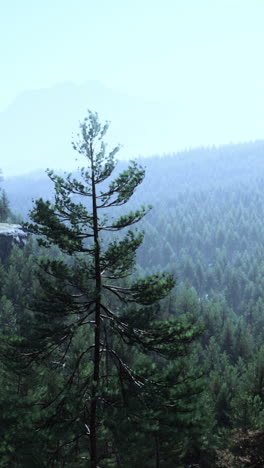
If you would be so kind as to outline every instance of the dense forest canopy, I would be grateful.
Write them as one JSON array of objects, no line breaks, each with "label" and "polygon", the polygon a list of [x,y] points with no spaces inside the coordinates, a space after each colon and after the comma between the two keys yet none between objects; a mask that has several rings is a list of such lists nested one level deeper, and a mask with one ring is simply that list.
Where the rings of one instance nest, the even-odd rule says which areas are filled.
[{"label": "dense forest canopy", "polygon": [[[136,372],[166,384],[169,393],[162,396],[145,387],[142,394],[145,406],[143,411],[131,386],[126,382],[120,395],[117,385],[111,379],[111,392],[107,394],[108,401],[117,402],[104,407],[105,418],[101,426],[99,446],[102,456],[100,467],[187,467],[242,466],[236,453],[219,464],[219,452],[223,456],[241,433],[261,437],[264,427],[264,317],[264,142],[259,142],[213,148],[201,148],[180,153],[143,159],[138,162],[146,168],[146,177],[125,208],[132,211],[144,204],[154,205],[139,224],[146,236],[137,251],[136,268],[131,277],[132,281],[164,270],[176,277],[176,287],[161,303],[158,314],[161,320],[179,319],[178,326],[183,330],[189,327],[193,337],[185,350],[179,343],[178,351],[171,352],[168,364],[138,350],[129,353],[118,343],[117,349],[130,366],[135,366]],[[15,249],[0,270],[1,286],[2,365],[1,370],[4,385],[1,396],[1,405],[5,406],[3,423],[6,428],[0,448],[4,460],[0,466],[87,466],[87,448],[79,436],[80,429],[74,415],[79,414],[80,420],[84,417],[76,395],[90,371],[90,360],[83,360],[77,384],[70,387],[68,397],[62,390],[83,344],[84,334],[78,333],[68,361],[61,361],[61,349],[51,362],[62,362],[60,370],[48,360],[34,363],[34,368],[19,368],[14,349],[23,349],[33,337],[28,327],[29,322],[35,327],[41,316],[29,305],[32,299],[43,295],[35,259],[43,256],[64,261],[55,245],[48,254],[31,239],[24,250]],[[36,173],[29,176],[17,177],[4,180],[1,185],[7,194],[11,212],[27,221],[32,202],[40,197],[53,203],[54,195],[51,181],[44,174]],[[255,454],[249,451],[245,466],[264,466],[263,453]],[[55,398],[59,389],[63,397],[59,406],[49,406],[48,398]],[[120,171],[127,171],[127,163],[121,161],[113,172],[114,179]],[[150,319],[136,314],[131,327]],[[40,447],[46,453],[40,465],[36,455]],[[13,431],[14,422],[21,421],[19,438]],[[122,217],[125,212],[121,205],[116,211]],[[104,242],[109,242],[110,234],[106,232],[103,238]],[[15,383],[17,390],[11,396],[10,388]],[[116,338],[111,335],[110,341],[116,347]],[[124,238],[121,232],[117,238],[120,243]],[[176,377],[180,383],[170,385]],[[157,405],[151,408],[149,398]],[[36,405],[37,400],[42,406],[43,412]],[[29,418],[27,410],[30,406],[32,412]],[[8,362],[6,355],[14,357]],[[72,430],[77,438],[72,437]]]},{"label": "dense forest canopy", "polygon": [[[252,143],[223,145],[219,147],[199,148],[178,153],[139,159],[140,163],[146,168],[146,176],[143,184],[135,194],[144,203],[151,203],[156,207],[156,201],[165,201],[170,198],[174,199],[178,194],[186,190],[194,192],[199,190],[205,191],[216,188],[234,187],[239,183],[249,183],[263,177],[263,163],[264,141],[257,141]],[[20,210],[25,217],[32,205],[32,198],[36,199],[41,196],[48,198],[52,193],[52,184],[43,172],[36,171],[27,175],[5,178],[1,185],[8,193],[9,199],[13,210]],[[125,162],[119,161],[119,169],[126,166]]]}]

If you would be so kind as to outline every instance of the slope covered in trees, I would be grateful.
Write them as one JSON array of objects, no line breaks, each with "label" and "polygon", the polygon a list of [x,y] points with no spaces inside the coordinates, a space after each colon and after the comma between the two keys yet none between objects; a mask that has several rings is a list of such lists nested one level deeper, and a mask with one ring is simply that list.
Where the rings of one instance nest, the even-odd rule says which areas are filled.
[{"label": "slope covered in trees", "polygon": [[[144,177],[144,169],[133,162],[115,178],[110,177],[116,166],[114,157],[118,147],[108,153],[103,140],[108,126],[99,124],[97,115],[90,112],[81,127],[81,133],[74,147],[86,160],[78,175],[69,174],[61,177],[49,170],[48,175],[55,187],[52,200],[37,199],[30,215],[32,222],[24,224],[24,228],[36,236],[40,247],[56,249],[35,260],[34,275],[37,281],[37,289],[31,291],[24,304],[31,317],[30,327],[22,312],[16,316],[16,321],[23,321],[16,331],[4,320],[2,352],[3,380],[7,388],[16,375],[19,379],[18,391],[12,400],[13,413],[19,415],[31,407],[32,413],[22,430],[37,433],[31,449],[21,448],[11,429],[5,433],[2,451],[6,461],[11,464],[36,464],[36,449],[45,454],[38,466],[104,466],[139,466],[143,457],[145,466],[171,464],[173,456],[179,459],[184,456],[187,448],[199,441],[199,435],[190,442],[186,431],[191,426],[197,429],[203,423],[192,421],[202,389],[198,382],[200,376],[187,364],[187,356],[192,353],[191,345],[202,331],[192,314],[173,315],[163,303],[163,311],[158,303],[167,298],[175,284],[172,274],[156,273],[144,277],[134,274],[136,252],[143,239],[142,233],[129,229],[146,215],[149,209],[143,206],[126,214],[119,210],[113,219],[113,210],[127,204]],[[16,297],[9,297],[3,288],[3,299],[6,308],[17,304]],[[54,386],[49,390],[49,368],[53,370]],[[7,272],[16,271],[7,259]],[[121,238],[116,236],[122,230],[126,231]],[[42,388],[38,379],[44,375]],[[193,396],[197,397],[194,402],[189,401]],[[110,178],[108,186],[104,183]],[[7,397],[4,393],[3,404]]]},{"label": "slope covered in trees", "polygon": [[[126,401],[129,406],[109,404],[104,410],[106,417],[102,426],[99,445],[104,454],[101,467],[157,466],[168,468],[179,466],[220,466],[215,457],[216,449],[221,451],[236,432],[253,430],[259,435],[264,428],[264,237],[263,142],[195,150],[181,154],[151,158],[140,162],[146,167],[146,178],[127,205],[130,211],[150,202],[154,208],[142,219],[141,225],[145,232],[145,240],[137,251],[137,271],[131,280],[165,270],[176,276],[177,286],[161,304],[159,312],[161,319],[178,318],[182,324],[203,324],[203,333],[189,348],[189,357],[172,355],[169,366],[160,366],[160,361],[138,352],[128,352],[118,343],[118,350],[131,366],[143,374],[148,370],[150,380],[154,376],[164,383],[179,378],[188,379],[168,390],[167,399],[171,400],[167,408],[153,409],[147,405],[143,412],[132,389],[124,388],[121,400],[116,384],[111,381],[111,394],[106,395],[109,401]],[[83,346],[84,334],[79,332],[65,367],[59,351],[56,358],[35,363],[35,369],[18,370],[15,354],[12,362],[5,357],[14,355],[10,351],[24,346],[31,338],[27,324],[34,324],[41,317],[27,307],[31,299],[42,295],[32,254],[42,255],[37,246],[29,244],[25,253],[15,250],[6,264],[1,267],[1,281],[2,366],[1,371],[5,384],[1,395],[6,429],[1,447],[4,460],[10,460],[18,466],[40,466],[32,464],[41,446],[48,455],[41,466],[46,466],[52,457],[56,466],[82,466],[76,457],[87,457],[86,448],[72,439],[72,433],[81,434],[73,415],[82,415],[76,394],[91,371],[88,359],[83,361],[77,383],[60,406],[49,407],[47,397],[55,398],[69,380],[75,360]],[[30,189],[23,192],[26,184],[18,179],[4,181],[11,204],[11,209],[24,215],[31,206],[31,199],[41,196],[53,200],[51,185],[32,179]],[[18,438],[11,428],[18,418],[22,425]],[[142,394],[146,402],[150,395],[157,406],[162,401],[145,390]],[[34,405],[29,419],[27,409],[37,400],[42,403],[42,411]],[[15,381],[17,390],[11,397],[9,388]],[[53,260],[59,255],[54,246],[50,254]],[[31,448],[26,435],[34,433]],[[121,218],[124,213],[122,206],[116,209]],[[120,171],[127,168],[123,162],[118,167]],[[25,298],[22,292],[26,285],[28,294]],[[109,232],[102,239],[109,242]],[[111,335],[111,344],[116,345],[115,338]],[[55,362],[60,362],[61,368],[56,367]],[[137,313],[135,319],[140,323]]]}]

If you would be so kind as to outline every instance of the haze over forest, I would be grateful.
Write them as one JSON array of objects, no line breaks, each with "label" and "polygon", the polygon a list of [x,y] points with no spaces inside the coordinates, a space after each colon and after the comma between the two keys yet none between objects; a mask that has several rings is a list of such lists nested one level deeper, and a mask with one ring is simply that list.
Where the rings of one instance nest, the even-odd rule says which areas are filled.
[{"label": "haze over forest", "polygon": [[125,4],[119,0],[110,3],[104,0],[98,4],[85,0],[78,0],[77,5],[59,0],[41,5],[28,0],[23,4],[16,0],[12,5],[5,5],[2,14],[1,34],[2,84],[0,92],[0,137],[1,165],[5,176],[51,165],[58,167],[72,163],[70,143],[71,137],[78,129],[78,121],[83,119],[88,108],[99,113],[100,119],[112,121],[108,139],[115,144],[119,142],[124,146],[121,157],[135,158],[140,155],[162,154],[196,147],[248,142],[263,139],[263,91],[264,67],[261,59],[263,39],[263,1],[255,0],[252,5],[245,1],[233,0],[188,2],[168,0],[164,2],[145,0]]},{"label": "haze over forest", "polygon": [[0,105],[0,468],[264,468],[264,103],[263,82],[264,4],[262,0],[162,0],[111,1],[15,0],[2,5],[0,36],[1,78]]},{"label": "haze over forest", "polygon": [[[154,207],[142,220],[139,227],[145,231],[145,238],[137,253],[137,268],[130,278],[140,278],[166,271],[176,277],[176,286],[158,310],[163,324],[176,325],[176,343],[163,348],[162,355],[155,361],[141,361],[140,345],[132,360],[130,345],[123,354],[138,373],[151,371],[152,379],[166,379],[166,399],[160,395],[151,411],[146,407],[151,389],[145,386],[141,396],[145,415],[138,424],[142,408],[134,397],[134,385],[130,380],[121,380],[126,387],[127,396],[109,394],[104,412],[107,416],[103,428],[112,434],[116,449],[108,445],[102,433],[100,444],[103,467],[151,467],[154,460],[157,466],[169,468],[198,466],[202,468],[237,468],[245,457],[257,467],[263,466],[264,394],[264,285],[263,281],[264,143],[260,142],[195,149],[168,155],[142,158],[138,161],[146,167],[146,177],[126,206],[110,210],[109,215],[131,213],[143,204],[151,203]],[[65,308],[60,311],[59,328],[52,338],[53,322],[64,296],[57,296],[55,304],[40,288],[44,278],[38,280],[37,258],[47,254],[32,241],[23,251],[15,247],[1,269],[0,306],[4,354],[7,345],[12,350],[12,365],[2,357],[3,377],[7,387],[0,395],[5,404],[3,419],[5,445],[1,449],[6,459],[18,466],[51,466],[50,460],[59,460],[60,466],[86,466],[87,454],[85,426],[87,417],[82,409],[82,401],[75,393],[85,382],[85,368],[79,370],[78,384],[65,357],[55,365],[45,355],[45,341],[40,345],[34,341],[43,335],[57,340]],[[9,198],[11,213],[1,221],[29,220],[28,214],[39,197],[54,203],[53,183],[42,170],[6,179],[0,184]],[[19,337],[25,340],[24,344],[30,353],[44,353],[35,371],[25,376],[15,357],[20,349],[14,344]],[[44,410],[39,413],[32,408],[29,419],[24,418],[28,406],[39,400],[40,387],[43,393],[43,405],[50,393],[60,401],[51,403],[54,411],[61,411],[61,419]],[[53,263],[47,268],[59,268],[58,295],[62,285],[60,276],[66,257],[54,243],[49,255]],[[31,387],[30,393],[20,390],[10,398],[9,387],[17,377]],[[88,335],[80,334],[75,350],[86,365],[91,362],[89,356],[82,358]],[[123,317],[132,328],[136,322],[143,326],[142,318],[130,308],[130,314]],[[119,161],[111,179],[128,168],[128,161]],[[40,465],[37,459],[38,446],[45,448],[47,455]],[[13,426],[19,419],[22,435],[19,439],[13,434]],[[148,306],[143,320],[150,328],[153,324]],[[67,424],[67,411],[72,413],[74,426]],[[43,422],[49,428],[44,431],[34,431]],[[121,410],[122,404],[131,415],[127,418]],[[111,235],[105,234],[102,245],[111,240]],[[153,444],[153,413],[155,417],[155,436]],[[48,313],[51,328],[44,325]],[[58,236],[53,226],[50,236]],[[27,306],[37,308],[33,315]],[[74,379],[68,389],[67,378]],[[0,214],[4,213],[2,200],[0,204]],[[125,238],[120,236],[115,239],[122,243]],[[52,389],[48,386],[52,377],[54,381]],[[57,437],[62,448],[56,448]],[[70,352],[67,358],[76,361]],[[69,449],[64,448],[65,436]],[[91,391],[86,380],[86,392]],[[171,421],[168,432],[167,417]],[[186,339],[189,344],[181,348]],[[76,397],[78,406],[72,405]],[[141,447],[139,460],[137,447]],[[10,418],[11,406],[14,419]],[[175,387],[171,379],[176,379]]]}]

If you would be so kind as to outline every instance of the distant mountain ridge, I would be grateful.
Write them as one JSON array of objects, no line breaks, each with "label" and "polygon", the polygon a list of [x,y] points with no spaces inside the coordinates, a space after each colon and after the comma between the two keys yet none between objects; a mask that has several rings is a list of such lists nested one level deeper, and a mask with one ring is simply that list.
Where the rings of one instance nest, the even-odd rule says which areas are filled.
[{"label": "distant mountain ridge", "polygon": [[[136,192],[133,203],[153,203],[166,202],[172,200],[180,194],[188,191],[208,193],[215,189],[220,190],[227,187],[233,188],[238,184],[250,184],[251,180],[262,179],[264,184],[264,141],[257,142],[208,148],[198,148],[188,151],[162,156],[154,156],[146,158],[138,158],[139,163],[146,167],[146,178]],[[45,199],[52,197],[53,188],[52,184],[43,170],[14,177],[8,177],[0,184],[6,191],[10,200],[12,209],[18,214],[25,215],[32,205],[32,200],[41,197]],[[128,163],[124,161],[120,161],[117,166],[117,172],[121,171]],[[78,163],[72,158],[76,168]]]},{"label": "distant mountain ridge", "polygon": [[[85,116],[88,108],[99,113],[100,120],[108,120],[112,122],[108,133],[110,146],[119,143],[125,146],[120,155],[125,158],[134,158],[140,155],[158,153],[176,148],[176,135],[174,125],[174,118],[177,113],[174,103],[161,103],[127,95],[121,92],[109,89],[99,83],[91,81],[80,86],[70,83],[61,84],[50,88],[25,92],[16,99],[5,111],[0,113],[0,166],[6,175],[19,174],[46,167],[59,168],[72,168],[74,159],[71,146],[72,136],[78,132],[78,124]],[[162,138],[158,135],[162,126]]]},{"label": "distant mountain ridge", "polygon": [[75,165],[71,144],[72,138],[78,131],[78,124],[85,116],[88,108],[99,113],[100,120],[109,120],[111,124],[108,134],[108,139],[110,146],[121,143],[122,147],[120,154],[121,159],[134,159],[140,156],[171,153],[199,146],[216,144],[226,141],[227,135],[238,135],[238,128],[229,128],[223,121],[209,129],[199,117],[199,109],[189,109],[183,101],[169,100],[160,101],[147,99],[127,94],[118,90],[110,89],[96,81],[89,81],[81,85],[77,85],[69,82],[56,85],[50,88],[28,91],[18,96],[8,108],[0,113],[0,166],[3,170],[5,176],[16,175],[48,167],[72,169]]}]

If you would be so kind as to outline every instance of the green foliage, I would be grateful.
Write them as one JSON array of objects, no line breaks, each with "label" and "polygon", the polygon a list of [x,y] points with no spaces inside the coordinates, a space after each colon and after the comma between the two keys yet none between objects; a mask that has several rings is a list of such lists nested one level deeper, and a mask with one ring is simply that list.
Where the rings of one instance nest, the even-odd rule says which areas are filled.
[{"label": "green foliage", "polygon": [[[186,445],[187,432],[180,437],[181,428],[189,425],[197,402],[190,403],[191,396],[200,394],[201,386],[197,389],[194,369],[189,372],[186,357],[192,342],[202,333],[193,316],[174,317],[169,313],[165,319],[156,303],[165,300],[176,284],[172,274],[156,273],[139,279],[135,272],[136,253],[143,240],[143,234],[125,229],[141,220],[151,209],[143,207],[124,213],[121,209],[130,199],[145,176],[145,170],[135,162],[114,178],[116,148],[107,154],[103,138],[109,126],[99,124],[98,115],[90,112],[81,125],[78,141],[72,145],[86,159],[86,167],[81,168],[78,175],[69,174],[61,177],[48,170],[48,175],[54,185],[54,201],[37,200],[31,214],[32,223],[25,223],[25,228],[38,236],[40,246],[46,247],[57,246],[58,257],[40,259],[38,277],[41,288],[31,301],[31,308],[34,312],[33,327],[23,343],[23,361],[25,366],[47,366],[52,362],[60,371],[61,380],[51,394],[47,393],[47,385],[39,396],[39,403],[45,410],[41,416],[52,442],[49,449],[52,461],[65,460],[73,466],[76,461],[89,458],[91,467],[132,466],[140,462],[137,456],[123,449],[125,442],[118,427],[123,419],[123,430],[130,434],[131,444],[141,444],[145,460],[157,457],[158,444],[163,455],[170,449],[179,458],[183,456],[182,445]],[[165,417],[167,413],[173,428],[169,437]],[[134,436],[132,422],[143,417]],[[54,444],[54,434],[58,435],[56,450]],[[152,442],[147,442],[150,433]],[[124,234],[118,234],[124,228]]]},{"label": "green foliage", "polygon": [[[108,126],[100,126],[96,115],[90,114],[81,128],[79,140],[74,146],[87,160],[78,173],[58,175],[48,170],[49,180],[54,186],[54,198],[47,192],[50,201],[37,200],[32,212],[33,219],[28,228],[39,236],[39,242],[51,249],[42,253],[37,274],[31,250],[14,249],[7,265],[0,267],[1,385],[1,464],[5,466],[89,466],[89,431],[91,400],[97,399],[98,451],[102,468],[173,466],[214,466],[212,451],[226,442],[229,430],[263,430],[263,400],[264,278],[263,219],[264,195],[261,175],[263,167],[263,143],[189,152],[177,156],[145,160],[149,174],[142,190],[138,184],[144,179],[144,169],[135,161],[127,167],[121,162],[121,174],[117,175],[115,157],[118,147],[108,154],[103,139]],[[94,355],[95,305],[100,295],[101,322],[100,382],[94,385]],[[98,227],[98,237],[94,236],[92,160],[85,138],[97,140],[93,161]],[[100,253],[101,288],[96,287],[95,252]],[[129,228],[140,219],[145,233],[144,243],[142,233]],[[177,277],[177,287],[171,290],[174,284],[173,276],[158,273],[164,269]],[[156,209],[150,210],[149,201]]]},{"label": "green foliage", "polygon": [[0,201],[0,222],[3,223],[8,221],[11,215],[9,200],[8,199],[5,191],[3,189],[0,193],[1,194]]}]

